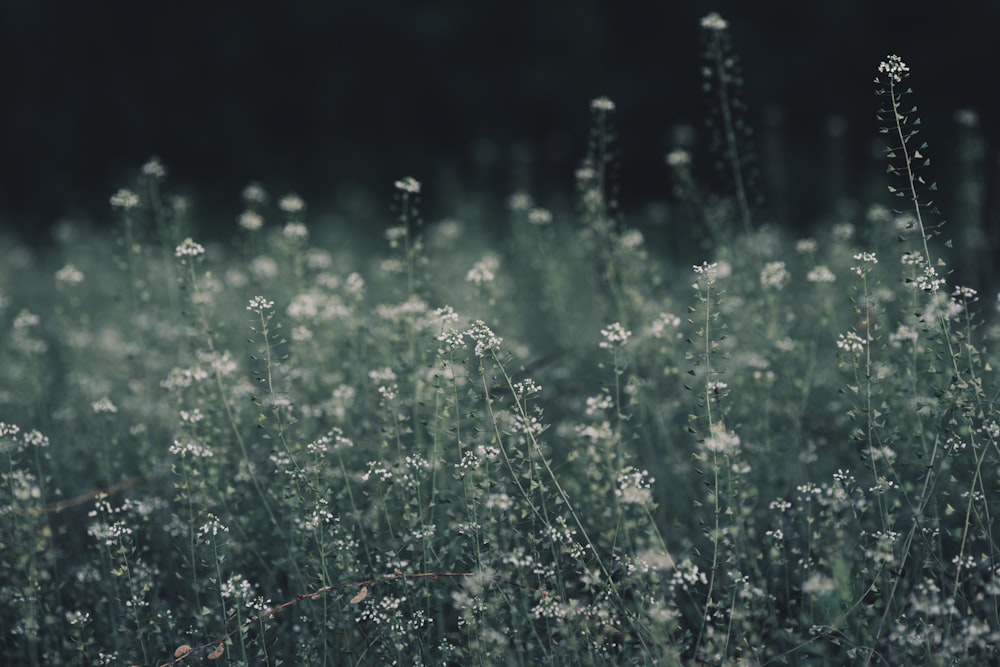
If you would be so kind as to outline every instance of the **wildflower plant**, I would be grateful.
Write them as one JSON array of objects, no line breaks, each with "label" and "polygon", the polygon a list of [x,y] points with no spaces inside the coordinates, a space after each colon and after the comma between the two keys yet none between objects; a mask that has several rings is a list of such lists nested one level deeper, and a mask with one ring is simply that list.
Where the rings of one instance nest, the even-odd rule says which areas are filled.
[{"label": "wildflower plant", "polygon": [[[709,101],[708,127],[712,134],[713,149],[718,161],[716,166],[732,188],[744,233],[749,235],[753,229],[753,208],[759,205],[756,192],[756,156],[752,138],[752,126],[746,118],[747,110],[742,94],[743,78],[739,59],[733,47],[729,23],[716,12],[711,12],[700,20],[704,45],[703,90]],[[678,154],[673,162],[678,166],[684,165]]]},{"label": "wildflower plant", "polygon": [[[188,229],[159,159],[145,163],[135,184],[112,195],[113,235],[66,227],[48,257],[11,244],[0,270],[0,328],[10,345],[0,372],[0,639],[5,659],[18,664],[413,664],[993,664],[1000,644],[998,542],[993,517],[1000,462],[1000,417],[985,290],[960,283],[940,258],[939,225],[924,180],[927,146],[917,145],[905,62],[890,56],[878,69],[896,212],[880,204],[798,239],[754,223],[747,147],[726,20],[713,13],[701,21],[722,160],[745,192],[675,213],[680,223],[745,225],[753,239],[713,233],[702,264],[678,263],[686,249],[656,250],[653,225],[625,223],[615,191],[614,102],[600,96],[591,103],[592,143],[577,175],[577,214],[522,191],[509,198],[505,239],[466,220],[419,224],[419,182],[401,178],[382,247],[363,251],[350,231],[305,225],[305,202],[290,194],[273,202],[259,183],[244,189],[232,247]],[[674,152],[669,162],[689,193],[698,193],[693,153]],[[111,246],[122,262],[106,263]]]}]

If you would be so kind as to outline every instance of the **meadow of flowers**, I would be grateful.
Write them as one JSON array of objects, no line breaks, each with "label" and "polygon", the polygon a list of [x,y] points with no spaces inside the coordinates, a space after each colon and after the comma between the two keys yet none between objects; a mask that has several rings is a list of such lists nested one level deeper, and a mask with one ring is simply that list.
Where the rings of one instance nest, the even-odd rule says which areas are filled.
[{"label": "meadow of flowers", "polygon": [[323,224],[296,194],[274,196],[258,183],[246,187],[231,242],[202,239],[186,201],[170,194],[165,165],[151,158],[133,184],[112,195],[113,232],[63,225],[52,247],[36,253],[9,241],[0,268],[0,323],[6,340],[0,383],[0,640],[7,665],[520,665],[524,664],[945,665],[995,663],[1000,642],[1000,547],[993,538],[1000,456],[993,300],[960,283],[924,171],[930,149],[921,144],[904,62],[893,55],[873,68],[889,166],[887,198],[806,238],[792,238],[762,218],[756,205],[752,143],[740,108],[734,55],[723,18],[704,19],[706,87],[714,109],[710,124],[726,192],[705,194],[691,167],[702,157],[677,149],[667,159],[677,196],[673,235],[689,239],[681,251],[652,243],[650,227],[621,215],[613,180],[615,102],[595,98],[589,149],[577,172],[574,210],[549,210],[521,191],[491,221],[421,219],[419,181],[396,181],[384,234],[375,246],[345,224]]}]

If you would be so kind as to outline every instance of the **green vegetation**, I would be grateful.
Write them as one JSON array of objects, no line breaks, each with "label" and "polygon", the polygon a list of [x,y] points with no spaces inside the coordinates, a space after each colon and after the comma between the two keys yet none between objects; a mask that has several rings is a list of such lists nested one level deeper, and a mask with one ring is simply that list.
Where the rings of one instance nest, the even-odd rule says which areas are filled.
[{"label": "green vegetation", "polygon": [[989,347],[999,334],[980,313],[975,290],[954,284],[942,254],[942,229],[922,174],[928,150],[917,138],[918,118],[905,99],[906,66],[893,56],[880,65],[878,85],[896,212],[875,202],[863,217],[798,240],[762,224],[755,213],[752,142],[736,103],[737,83],[724,20],[713,14],[704,20],[717,159],[732,196],[702,196],[684,150],[667,156],[688,215],[670,224],[697,230],[700,256],[658,250],[619,213],[613,175],[613,101],[594,99],[591,146],[577,174],[577,209],[551,212],[518,192],[501,219],[425,223],[419,213],[421,184],[409,177],[395,183],[394,215],[377,249],[346,224],[313,224],[299,196],[270,197],[260,184],[246,187],[234,241],[202,244],[183,201],[166,193],[166,169],[156,159],[110,201],[118,224],[112,235],[65,226],[58,244],[42,256],[12,245],[0,267],[0,323],[7,341],[0,373],[0,639],[7,662],[20,665],[344,664],[975,665],[996,661],[1000,635],[1000,548],[993,536],[1000,457],[997,364]]}]

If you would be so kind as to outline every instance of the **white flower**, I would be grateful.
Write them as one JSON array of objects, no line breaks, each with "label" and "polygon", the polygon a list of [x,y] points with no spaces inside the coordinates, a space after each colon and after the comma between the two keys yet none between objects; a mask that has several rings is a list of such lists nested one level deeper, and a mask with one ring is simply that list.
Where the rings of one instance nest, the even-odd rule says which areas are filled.
[{"label": "white flower", "polygon": [[824,265],[818,265],[809,271],[806,277],[809,282],[831,283],[835,281],[836,277],[828,267]]},{"label": "white flower", "polygon": [[689,152],[680,148],[676,148],[667,154],[665,160],[668,165],[675,168],[689,165],[691,161],[691,157]]},{"label": "white flower", "polygon": [[99,414],[114,414],[118,412],[118,408],[107,396],[92,403],[92,412]]},{"label": "white flower", "polygon": [[84,281],[84,274],[72,264],[68,264],[56,272],[55,276],[57,283],[64,285],[78,285]]},{"label": "white flower", "polygon": [[902,81],[904,77],[908,76],[909,68],[901,59],[898,55],[888,55],[885,61],[881,62],[878,67],[879,72],[887,74],[891,80],[898,83]]},{"label": "white flower", "polygon": [[552,214],[548,209],[536,207],[529,210],[528,215],[528,219],[529,223],[537,225],[543,225],[551,223],[552,219]]},{"label": "white flower", "polygon": [[418,194],[421,189],[421,183],[412,177],[406,177],[396,181],[394,185],[399,190],[405,193],[414,194]]},{"label": "white flower", "polygon": [[281,210],[289,214],[294,214],[302,212],[305,208],[305,202],[300,196],[294,193],[290,193],[280,198],[278,205]]},{"label": "white flower", "polygon": [[838,336],[837,347],[845,351],[859,355],[863,353],[865,348],[866,342],[863,338],[854,331],[851,331],[846,334],[841,334]]},{"label": "white flower", "polygon": [[[713,263],[703,262],[702,264],[693,266],[695,273],[706,277],[706,287],[713,287],[719,277],[724,277],[725,273],[720,267],[719,263]],[[701,289],[701,282],[695,282],[693,286],[696,289]]]},{"label": "white flower", "polygon": [[760,275],[760,282],[763,287],[772,287],[780,290],[789,277],[789,272],[786,270],[784,261],[774,261],[766,264],[763,268]]},{"label": "white flower", "polygon": [[610,349],[617,347],[624,346],[632,335],[631,331],[625,329],[618,321],[601,330],[601,334],[603,339],[599,344],[600,349]]},{"label": "white flower", "polygon": [[712,435],[705,439],[701,446],[705,451],[718,454],[727,455],[734,453],[739,447],[741,443],[740,437],[736,434],[732,432],[723,430],[722,432]]},{"label": "white flower", "polygon": [[305,224],[298,222],[288,222],[282,230],[282,234],[285,239],[289,241],[304,241],[308,239],[309,235],[309,231]]},{"label": "white flower", "polygon": [[615,489],[615,495],[624,504],[635,504],[642,505],[652,503],[651,487],[654,480],[645,469],[640,471],[630,466],[620,474],[617,481],[619,487]]},{"label": "white flower", "polygon": [[261,184],[254,182],[252,182],[243,189],[241,196],[245,203],[250,204],[265,204],[269,200],[269,196]]},{"label": "white flower", "polygon": [[274,300],[268,300],[262,296],[255,296],[248,302],[247,310],[253,312],[262,313],[273,309],[274,305]]},{"label": "white flower", "polygon": [[816,252],[818,248],[818,242],[812,238],[804,238],[806,239],[801,239],[796,242],[795,247],[796,251],[801,254],[811,254]]},{"label": "white flower", "polygon": [[481,286],[486,283],[490,283],[494,281],[495,277],[495,272],[499,269],[500,263],[499,258],[493,254],[488,254],[470,268],[465,277],[465,281],[473,284],[477,286]]},{"label": "white flower", "polygon": [[499,350],[501,344],[503,339],[495,334],[482,320],[478,320],[464,334],[468,336],[476,343],[474,352],[477,357],[484,357],[486,353],[492,350]]},{"label": "white flower", "polygon": [[728,28],[728,22],[721,17],[721,15],[716,12],[712,12],[700,20],[700,24],[703,29],[715,31],[722,31]]},{"label": "white flower", "polygon": [[615,110],[615,103],[607,97],[601,96],[591,101],[591,109],[601,111],[609,112]]},{"label": "white flower", "polygon": [[205,254],[205,248],[200,244],[194,241],[191,237],[187,237],[184,241],[175,248],[175,255],[177,258],[194,257],[198,257]]},{"label": "white flower", "polygon": [[851,268],[857,275],[862,276],[866,275],[870,269],[870,268],[864,265],[873,265],[878,264],[878,260],[875,254],[870,252],[863,252],[854,254],[853,259],[862,262],[862,264]]},{"label": "white flower", "polygon": [[238,223],[240,227],[248,231],[258,231],[263,227],[264,221],[261,215],[254,211],[246,210],[238,217]]},{"label": "white flower", "polygon": [[139,206],[139,197],[132,191],[125,189],[119,189],[110,199],[112,208],[117,209],[130,210]]},{"label": "white flower", "polygon": [[159,157],[153,156],[141,167],[141,173],[146,176],[152,177],[159,180],[165,178],[167,171],[165,167],[161,162]]}]

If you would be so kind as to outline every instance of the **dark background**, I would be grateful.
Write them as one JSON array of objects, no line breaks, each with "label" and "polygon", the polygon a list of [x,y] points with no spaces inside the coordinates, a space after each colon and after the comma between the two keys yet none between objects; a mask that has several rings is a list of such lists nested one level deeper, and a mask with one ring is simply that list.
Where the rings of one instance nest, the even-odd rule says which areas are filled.
[{"label": "dark background", "polygon": [[[873,81],[876,65],[890,52],[906,60],[939,179],[948,175],[957,131],[952,113],[961,107],[978,110],[987,145],[983,167],[990,199],[996,165],[999,2],[891,3],[861,0],[822,3],[797,0],[701,2],[602,0],[367,0],[315,2],[57,2],[53,0],[0,1],[0,60],[4,68],[0,111],[0,226],[42,240],[53,223],[67,217],[102,225],[111,222],[108,199],[117,188],[130,185],[142,162],[158,154],[169,169],[171,188],[190,194],[205,223],[230,226],[240,208],[239,191],[250,180],[260,180],[274,195],[296,190],[316,212],[362,192],[387,209],[394,179],[410,174],[424,182],[425,217],[446,216],[457,192],[507,195],[514,187],[528,187],[536,196],[571,191],[573,170],[586,148],[589,100],[603,94],[615,100],[621,159],[620,182],[626,207],[670,198],[670,177],[662,161],[677,124],[700,126],[705,109],[700,88],[700,17],[715,9],[727,19],[746,75],[745,97],[754,120],[776,137],[789,180],[776,207],[783,224],[805,225],[829,214],[843,192],[871,192],[878,131]],[[832,147],[840,157],[839,175],[827,177]],[[843,131],[830,139],[831,118]]]}]

